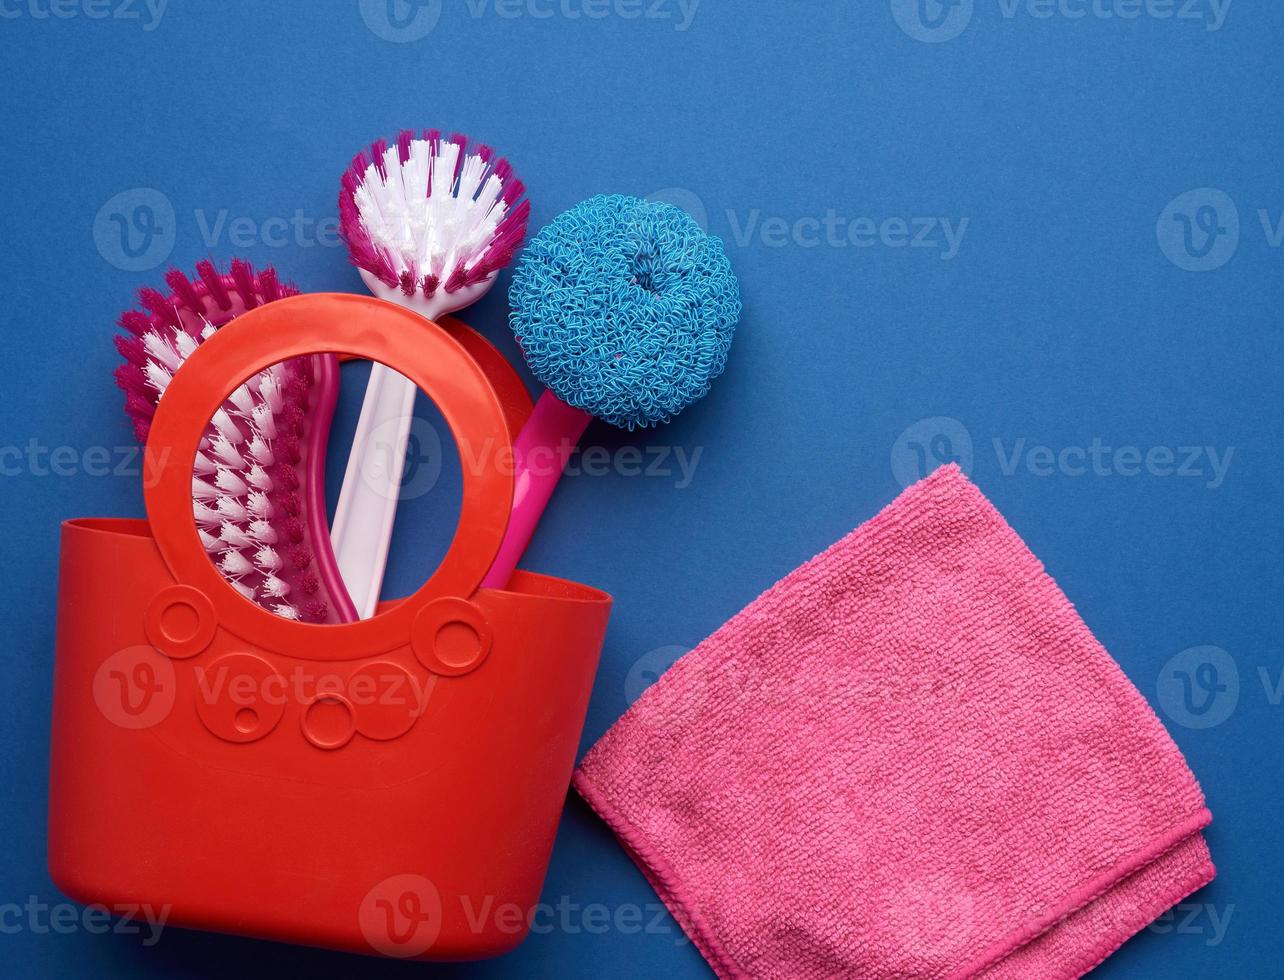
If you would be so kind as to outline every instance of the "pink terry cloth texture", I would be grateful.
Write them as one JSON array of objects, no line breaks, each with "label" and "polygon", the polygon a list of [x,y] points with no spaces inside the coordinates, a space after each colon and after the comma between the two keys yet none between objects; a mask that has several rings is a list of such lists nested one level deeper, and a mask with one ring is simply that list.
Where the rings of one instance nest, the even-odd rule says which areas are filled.
[{"label": "pink terry cloth texture", "polygon": [[589,752],[575,776],[575,788],[608,823],[720,978],[982,978],[1012,980],[1079,977],[1157,916],[1212,879],[1215,873],[1201,831],[1211,820],[1200,788],[1159,720],[1014,531],[958,468],[950,465],[910,488],[877,516],[780,581],[669,669]]}]

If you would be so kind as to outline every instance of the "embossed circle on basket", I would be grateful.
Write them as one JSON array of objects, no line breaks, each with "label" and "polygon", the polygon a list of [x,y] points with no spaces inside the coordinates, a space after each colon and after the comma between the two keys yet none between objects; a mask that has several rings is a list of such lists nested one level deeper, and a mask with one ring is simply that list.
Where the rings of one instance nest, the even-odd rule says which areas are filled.
[{"label": "embossed circle on basket", "polygon": [[286,679],[262,658],[248,654],[231,654],[219,658],[207,667],[197,667],[196,694],[197,712],[206,728],[213,734],[229,742],[244,743],[261,739],[274,729],[284,713],[287,690]]},{"label": "embossed circle on basket", "polygon": [[154,596],[145,613],[144,628],[149,642],[160,652],[171,658],[182,659],[193,657],[206,649],[217,631],[217,615],[213,605],[205,594],[192,586],[177,584],[164,588]]},{"label": "embossed circle on basket", "polygon": [[315,696],[303,712],[301,725],[305,738],[319,749],[330,750],[341,748],[349,742],[356,729],[356,724],[353,706],[345,696],[334,693],[326,693]]},{"label": "embossed circle on basket", "polygon": [[418,660],[432,672],[448,676],[459,676],[475,670],[489,654],[493,638],[492,628],[481,610],[472,602],[458,597],[444,597],[427,604],[416,617],[412,628],[411,643]]},{"label": "embossed circle on basket", "polygon": [[430,674],[425,681],[398,664],[388,661],[378,661],[366,664],[354,671],[348,682],[348,695],[356,714],[356,730],[366,737],[377,740],[390,740],[406,733],[423,713],[436,678]]}]

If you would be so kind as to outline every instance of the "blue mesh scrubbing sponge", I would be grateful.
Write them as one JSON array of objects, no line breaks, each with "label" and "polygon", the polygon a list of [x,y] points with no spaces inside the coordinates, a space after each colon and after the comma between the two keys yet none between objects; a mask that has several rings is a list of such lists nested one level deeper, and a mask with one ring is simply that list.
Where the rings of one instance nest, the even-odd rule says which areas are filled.
[{"label": "blue mesh scrubbing sponge", "polygon": [[738,283],[719,239],[707,235],[690,216],[675,206],[618,195],[592,197],[558,216],[526,246],[510,290],[510,323],[532,372],[563,402],[628,430],[664,422],[709,391],[711,381],[722,373],[741,309]]}]

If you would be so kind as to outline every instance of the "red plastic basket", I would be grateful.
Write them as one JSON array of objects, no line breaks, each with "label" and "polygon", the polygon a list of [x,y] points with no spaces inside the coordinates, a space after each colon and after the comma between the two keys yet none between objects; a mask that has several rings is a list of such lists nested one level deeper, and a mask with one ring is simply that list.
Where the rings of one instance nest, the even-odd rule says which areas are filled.
[{"label": "red plastic basket", "polygon": [[[367,953],[426,959],[472,958],[500,954],[522,941],[538,898],[571,772],[611,604],[609,595],[576,583],[521,571],[504,591],[478,588],[502,540],[512,499],[511,436],[497,386],[513,414],[511,378],[495,383],[457,338],[415,314],[373,298],[307,294],[251,310],[201,345],[176,375],[157,411],[147,449],[146,520],[83,519],[63,525],[54,694],[48,864],[58,886],[80,901],[165,907],[171,924]],[[320,350],[368,358],[395,366],[435,400],[465,458],[462,509],[455,538],[441,566],[413,596],[384,604],[375,618],[344,626],[307,625],[279,618],[240,596],[225,583],[201,547],[192,516],[190,488],[194,455],[207,421],[237,383],[273,363]]]}]

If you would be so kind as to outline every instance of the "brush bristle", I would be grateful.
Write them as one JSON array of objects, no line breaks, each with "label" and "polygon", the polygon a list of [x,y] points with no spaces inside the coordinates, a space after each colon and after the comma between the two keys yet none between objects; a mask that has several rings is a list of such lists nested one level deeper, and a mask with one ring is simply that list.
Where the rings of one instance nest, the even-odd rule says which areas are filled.
[{"label": "brush bristle", "polygon": [[[309,358],[301,358],[268,368],[238,387],[212,418],[196,458],[193,485],[193,512],[201,542],[222,574],[242,595],[282,617],[308,622],[327,622],[331,606],[317,595],[320,587],[312,552],[307,546],[298,466],[314,374]],[[170,294],[146,287],[138,293],[144,311],[126,311],[118,320],[123,330],[113,338],[123,362],[115,371],[116,382],[125,394],[126,410],[140,441],[145,441],[157,406],[170,379],[200,343],[244,311],[299,292],[294,286],[281,283],[271,267],[257,273],[249,263],[237,259],[225,275],[210,262],[200,262],[194,279],[173,268],[164,276]],[[278,549],[288,548],[288,562]],[[299,602],[290,601],[297,589]]]},{"label": "brush bristle", "polygon": [[394,144],[376,140],[368,153],[359,153],[342,179],[339,204],[341,228],[353,263],[376,277],[384,285],[409,297],[433,298],[440,289],[449,294],[483,282],[510,261],[525,236],[530,210],[523,185],[513,174],[512,167],[486,144],[475,144],[457,132],[444,139],[438,130],[427,130],[420,139],[408,130],[399,134]]}]

